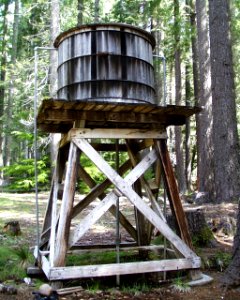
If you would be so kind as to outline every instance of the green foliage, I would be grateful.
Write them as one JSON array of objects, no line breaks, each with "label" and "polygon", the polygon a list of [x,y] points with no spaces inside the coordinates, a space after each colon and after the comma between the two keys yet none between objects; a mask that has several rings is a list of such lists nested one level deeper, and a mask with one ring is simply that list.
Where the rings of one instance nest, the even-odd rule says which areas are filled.
[{"label": "green foliage", "polygon": [[199,234],[194,234],[193,238],[192,236],[192,241],[194,246],[199,247],[207,246],[211,240],[213,240],[214,237],[212,232],[210,228],[208,226],[204,226],[201,230]]},{"label": "green foliage", "polygon": [[100,290],[100,282],[97,280],[95,280],[90,283],[92,284],[87,284],[87,289],[91,294],[95,294],[96,292]]},{"label": "green foliage", "polygon": [[25,268],[32,263],[33,263],[33,257],[32,253],[31,253],[29,248],[24,246],[22,246],[14,250],[15,253],[19,262],[19,265],[24,268]]},{"label": "green foliage", "polygon": [[230,263],[232,259],[232,255],[231,254],[226,252],[218,251],[215,255],[216,264],[218,265],[221,271],[226,268],[227,268]]},{"label": "green foliage", "polygon": [[7,280],[11,280],[12,279],[16,281],[18,280],[22,280],[26,275],[26,269],[25,269],[27,264],[33,261],[33,257],[32,257],[28,254],[27,256],[23,256],[23,253],[30,253],[25,250],[20,249],[22,248],[15,249],[11,247],[4,246],[0,246],[0,281],[3,282]]},{"label": "green foliage", "polygon": [[[97,184],[103,182],[106,178],[106,177],[88,158],[85,154],[81,154],[81,164],[84,168],[85,170]],[[108,152],[103,152],[101,153],[104,159],[114,168],[116,168],[116,152],[106,151]],[[79,192],[83,194],[89,192],[89,187],[82,181],[81,180],[78,184],[78,188]],[[125,161],[127,157],[127,153],[120,153],[119,156],[119,163],[120,165]]]},{"label": "green foliage", "polygon": [[189,285],[185,282],[183,278],[178,276],[179,277],[177,277],[173,280],[173,284],[171,286],[174,291],[184,293],[189,292],[191,289]]},{"label": "green foliage", "polygon": [[[32,191],[35,185],[35,166],[34,159],[23,159],[17,163],[4,167],[0,169],[4,172],[5,177],[9,178],[10,182],[5,189],[9,191],[20,192]],[[46,155],[42,160],[37,161],[38,185],[40,190],[44,190],[48,188],[49,182],[50,171],[49,160]]]},{"label": "green foliage", "polygon": [[150,292],[152,287],[149,285],[145,283],[134,283],[132,286],[132,284],[128,286],[129,285],[123,285],[121,288],[122,291],[126,293],[134,294],[134,295],[138,293],[145,293]]}]

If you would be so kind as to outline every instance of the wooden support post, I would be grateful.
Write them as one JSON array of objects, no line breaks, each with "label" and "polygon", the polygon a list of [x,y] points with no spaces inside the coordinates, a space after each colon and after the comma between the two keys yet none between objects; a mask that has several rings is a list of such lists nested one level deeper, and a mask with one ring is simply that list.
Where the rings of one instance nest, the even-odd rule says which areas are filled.
[{"label": "wooden support post", "polygon": [[[152,227],[152,224],[147,220],[143,214],[136,209],[135,210],[135,214],[137,230],[139,236],[138,239],[139,245],[147,245],[150,243],[152,230],[149,231],[149,227]],[[135,167],[139,161],[140,160],[138,156],[139,156],[136,149],[136,144],[134,140],[126,140],[127,150],[128,148],[128,154],[132,163],[133,167]],[[145,180],[143,174],[136,183],[135,182],[134,188],[137,193],[141,198],[142,196],[142,188],[145,188],[145,191],[147,191],[147,184]]]},{"label": "wooden support post", "polygon": [[181,237],[190,248],[193,249],[191,238],[186,218],[181,201],[177,184],[175,178],[173,169],[171,163],[170,158],[165,139],[161,140],[159,140],[155,142],[161,161],[163,168],[163,170],[168,198],[171,203],[174,210],[173,214],[175,214],[180,231]]},{"label": "wooden support post", "polygon": [[56,246],[56,235],[58,218],[57,207],[58,190],[59,182],[58,184],[59,176],[59,161],[58,163],[59,155],[56,161],[56,165],[54,175],[55,178],[53,188],[52,204],[51,223],[51,230],[49,242],[50,249],[50,253],[49,258],[50,266],[52,267],[54,266],[55,248],[56,250],[55,244]]},{"label": "wooden support post", "polygon": [[[56,164],[52,180],[51,188],[47,206],[44,219],[41,238],[41,245],[39,246],[42,246],[48,242],[50,235],[50,231],[52,220],[52,211],[55,199],[54,193],[59,186],[62,180],[64,172],[66,160],[67,160],[66,153],[65,149],[59,149],[57,155]],[[57,195],[58,197],[58,192]],[[57,202],[57,197],[56,200]]]},{"label": "wooden support post", "polygon": [[56,242],[54,259],[53,263],[54,267],[59,267],[65,265],[65,259],[68,246],[68,242],[70,227],[72,210],[75,192],[76,183],[77,175],[77,168],[79,157],[79,151],[75,144],[71,143],[70,145],[68,163],[66,172],[66,176],[60,213],[58,228],[56,238]]}]

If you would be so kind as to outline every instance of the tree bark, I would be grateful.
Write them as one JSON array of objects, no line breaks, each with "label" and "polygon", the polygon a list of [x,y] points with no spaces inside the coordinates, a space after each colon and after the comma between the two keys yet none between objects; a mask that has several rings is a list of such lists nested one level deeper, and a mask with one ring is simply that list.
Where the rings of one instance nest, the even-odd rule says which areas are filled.
[{"label": "tree bark", "polygon": [[239,203],[238,211],[237,224],[237,230],[236,234],[234,238],[233,254],[233,258],[230,264],[226,270],[222,279],[221,280],[222,284],[226,286],[239,286],[240,284],[240,200]]},{"label": "tree bark", "polygon": [[[51,37],[51,43],[53,44],[57,36],[59,35],[60,31],[60,14],[59,1],[57,0],[52,0],[51,3],[51,33],[50,31]],[[57,66],[58,64],[57,51],[51,50],[50,53],[50,96],[52,99],[56,95],[57,87]],[[61,134],[51,134],[51,139],[50,150],[51,154],[52,170],[52,175],[53,173],[53,168],[56,162],[58,144],[60,140],[61,136]]]},{"label": "tree bark", "polygon": [[[175,101],[176,105],[180,105],[181,103],[181,96],[182,98],[181,91],[181,60],[180,39],[179,8],[179,2],[178,0],[174,0],[174,6],[175,40],[175,55],[174,53],[175,59]],[[176,163],[176,170],[179,188],[180,192],[183,193],[186,191],[186,184],[184,168],[183,148],[182,141],[182,136],[181,127],[176,125],[175,130],[175,141]]]},{"label": "tree bark", "polygon": [[[186,187],[188,191],[190,189],[191,175],[191,168],[190,149],[190,120],[188,119],[186,120],[185,141],[185,173]],[[185,71],[185,92],[186,100],[185,102],[186,106],[189,106],[190,104],[191,91],[190,80],[190,66],[189,62],[186,62]]]},{"label": "tree bark", "polygon": [[100,18],[100,13],[99,0],[95,0],[94,13],[94,22],[97,23],[99,22]]},{"label": "tree bark", "polygon": [[78,16],[77,25],[79,26],[83,24],[83,12],[84,4],[84,0],[78,0]]},{"label": "tree bark", "polygon": [[232,55],[230,32],[230,12],[228,0],[209,0],[209,14],[210,36],[211,61],[212,79],[212,88],[213,116],[213,132],[214,154],[214,169],[216,193],[216,201],[220,202],[224,201],[228,202],[238,198],[239,204],[237,222],[237,231],[234,239],[233,258],[223,277],[222,284],[229,286],[235,286],[240,284],[240,203],[239,199],[240,189],[240,171],[239,144],[237,130],[235,95]]},{"label": "tree bark", "polygon": [[[197,26],[196,23],[195,2],[194,0],[186,0],[186,4],[188,8],[188,12],[191,29],[191,41],[192,61],[193,82],[194,103],[197,106],[199,102],[199,73],[198,62],[199,62],[198,58],[197,43],[196,30]],[[190,165],[188,165],[189,170],[190,174],[191,175],[193,171],[193,162],[195,161],[196,147],[196,143],[195,143],[192,148]],[[190,182],[190,183],[187,187],[188,189],[191,188],[191,184],[193,182]],[[186,88],[186,95],[187,93],[187,86]],[[186,160],[187,162],[187,157]]]},{"label": "tree bark", "polygon": [[12,119],[12,109],[14,101],[14,91],[15,87],[14,85],[15,75],[14,73],[17,56],[17,45],[18,39],[19,17],[19,0],[15,0],[14,17],[13,30],[12,41],[11,62],[10,79],[9,94],[8,101],[5,114],[6,114],[8,121],[6,124],[6,128],[8,133],[5,138],[4,164],[5,166],[9,166],[11,162],[11,136],[10,131],[11,133]]},{"label": "tree bark", "polygon": [[199,62],[199,96],[197,101],[197,105],[203,108],[202,112],[196,116],[197,134],[197,141],[198,167],[197,171],[198,187],[198,192],[203,194],[206,201],[213,201],[215,193],[214,191],[213,160],[212,133],[212,101],[211,82],[210,55],[207,11],[206,0],[196,0],[197,29],[198,58]]},{"label": "tree bark", "polygon": [[[8,11],[9,1],[5,1],[2,14],[3,18],[2,25],[2,30],[1,37],[2,35],[1,59],[0,63],[1,67],[0,72],[0,83],[1,81],[0,90],[0,167],[4,166],[3,159],[3,121],[4,111],[5,91],[5,85],[6,71],[7,55],[6,51],[7,43],[6,39],[7,29],[7,20],[6,16]],[[0,174],[0,178],[4,175]]]},{"label": "tree bark", "polygon": [[212,95],[213,117],[213,134],[214,156],[214,178],[216,194],[215,199],[216,202],[229,202],[237,199],[240,194],[240,168],[239,145],[237,129],[235,94],[233,67],[230,27],[230,12],[228,0],[209,0],[209,18],[210,40],[211,62]]}]

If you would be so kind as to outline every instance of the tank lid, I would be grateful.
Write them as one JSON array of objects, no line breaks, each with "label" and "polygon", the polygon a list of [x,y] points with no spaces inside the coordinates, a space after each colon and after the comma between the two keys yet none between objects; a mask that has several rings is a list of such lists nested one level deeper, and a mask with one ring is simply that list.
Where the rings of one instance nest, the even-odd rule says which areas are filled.
[{"label": "tank lid", "polygon": [[68,30],[62,33],[55,39],[54,46],[56,48],[58,48],[59,44],[66,38],[76,34],[80,32],[85,32],[96,30],[111,30],[122,31],[137,34],[143,37],[148,39],[154,49],[156,42],[154,36],[150,33],[138,27],[132,25],[119,23],[98,23],[94,24],[87,24],[75,27]]}]

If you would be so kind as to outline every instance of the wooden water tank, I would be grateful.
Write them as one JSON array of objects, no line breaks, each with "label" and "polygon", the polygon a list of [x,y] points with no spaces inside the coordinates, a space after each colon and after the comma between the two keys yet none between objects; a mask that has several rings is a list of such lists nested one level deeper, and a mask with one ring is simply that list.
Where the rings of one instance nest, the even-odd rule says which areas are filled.
[{"label": "wooden water tank", "polygon": [[155,98],[152,51],[155,44],[155,40],[151,34],[139,28],[133,26],[122,24],[94,24],[92,25],[84,25],[67,31],[58,36],[54,44],[58,51],[58,99],[86,101],[100,101],[113,103],[117,102],[124,103],[155,103]]}]

